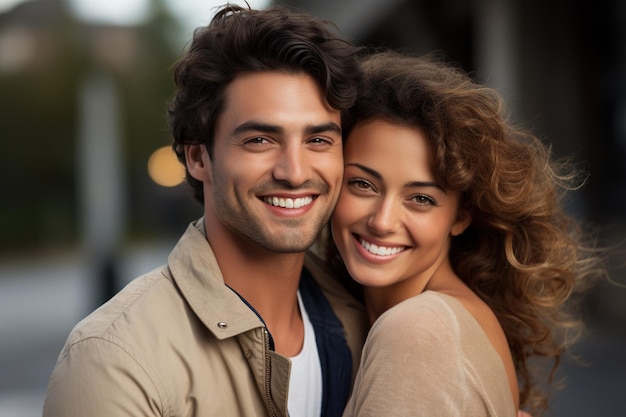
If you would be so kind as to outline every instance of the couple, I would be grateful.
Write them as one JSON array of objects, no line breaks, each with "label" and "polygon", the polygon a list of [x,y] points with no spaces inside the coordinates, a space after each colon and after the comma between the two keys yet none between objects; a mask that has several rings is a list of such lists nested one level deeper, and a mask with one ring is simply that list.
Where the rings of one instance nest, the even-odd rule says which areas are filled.
[{"label": "couple", "polygon": [[[185,165],[195,198],[204,205],[204,218],[192,223],[173,250],[165,266],[138,278],[75,327],[61,352],[48,387],[43,416],[299,416],[514,415],[519,406],[540,412],[542,397],[534,389],[538,382],[528,364],[532,355],[557,360],[565,347],[556,333],[568,323],[561,306],[574,286],[588,272],[579,266],[578,241],[569,233],[571,224],[558,203],[559,183],[538,140],[512,129],[502,119],[499,99],[491,90],[472,84],[465,75],[440,63],[386,52],[359,59],[359,49],[342,40],[324,22],[279,8],[256,11],[228,5],[220,10],[208,27],[197,30],[188,52],[175,66],[177,90],[168,109],[176,153]],[[354,292],[341,282],[347,274],[361,285]],[[320,235],[329,239],[316,245],[316,254],[307,250]],[[329,234],[320,233],[332,216]]]}]

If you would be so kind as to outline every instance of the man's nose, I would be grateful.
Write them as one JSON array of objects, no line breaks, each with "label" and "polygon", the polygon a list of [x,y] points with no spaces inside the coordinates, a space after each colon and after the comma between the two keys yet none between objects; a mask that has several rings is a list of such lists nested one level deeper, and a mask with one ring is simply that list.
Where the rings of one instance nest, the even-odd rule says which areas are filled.
[{"label": "man's nose", "polygon": [[276,180],[282,181],[288,183],[293,186],[299,186],[308,180],[309,164],[306,155],[306,151],[300,144],[286,144],[281,150],[276,164],[273,170],[273,175]]}]

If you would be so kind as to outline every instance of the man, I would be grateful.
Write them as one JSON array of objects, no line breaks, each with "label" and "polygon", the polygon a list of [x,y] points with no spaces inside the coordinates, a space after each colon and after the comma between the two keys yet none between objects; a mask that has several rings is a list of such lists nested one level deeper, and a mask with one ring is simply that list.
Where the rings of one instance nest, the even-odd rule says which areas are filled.
[{"label": "man", "polygon": [[169,256],[168,265],[140,277],[76,326],[70,335],[51,376],[43,413],[44,417],[109,416],[341,416],[358,362],[367,324],[360,305],[327,275],[313,255],[306,253],[334,209],[343,177],[341,113],[354,102],[357,71],[355,49],[317,19],[278,8],[256,11],[228,5],[220,10],[208,27],[196,32],[188,53],[178,63],[174,74],[178,89],[168,109],[177,154],[184,164],[196,198],[204,204],[204,217],[190,226]]}]

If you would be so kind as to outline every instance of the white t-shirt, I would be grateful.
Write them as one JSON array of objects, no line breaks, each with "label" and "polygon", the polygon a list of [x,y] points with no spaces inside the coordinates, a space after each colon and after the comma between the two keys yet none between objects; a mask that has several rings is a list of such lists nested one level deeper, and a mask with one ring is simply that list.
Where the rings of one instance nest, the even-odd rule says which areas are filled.
[{"label": "white t-shirt", "polygon": [[295,417],[320,417],[321,413],[322,391],[322,373],[314,330],[305,309],[299,291],[297,295],[298,302],[304,325],[304,340],[302,349],[299,354],[291,358],[291,372],[289,385],[288,406],[289,415]]}]

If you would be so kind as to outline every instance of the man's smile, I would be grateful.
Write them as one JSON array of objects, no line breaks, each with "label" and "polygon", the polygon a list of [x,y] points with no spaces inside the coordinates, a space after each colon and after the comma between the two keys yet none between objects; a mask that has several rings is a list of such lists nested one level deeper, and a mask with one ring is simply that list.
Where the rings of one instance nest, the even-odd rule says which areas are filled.
[{"label": "man's smile", "polygon": [[296,198],[281,197],[275,196],[264,196],[263,198],[264,202],[268,204],[276,207],[287,208],[300,208],[308,205],[312,203],[314,199],[312,196],[308,196]]}]

